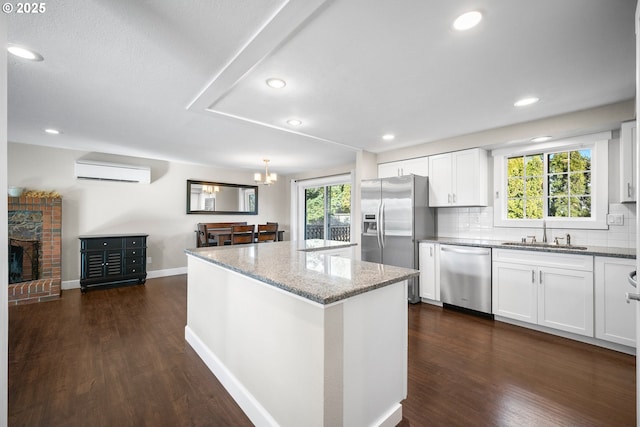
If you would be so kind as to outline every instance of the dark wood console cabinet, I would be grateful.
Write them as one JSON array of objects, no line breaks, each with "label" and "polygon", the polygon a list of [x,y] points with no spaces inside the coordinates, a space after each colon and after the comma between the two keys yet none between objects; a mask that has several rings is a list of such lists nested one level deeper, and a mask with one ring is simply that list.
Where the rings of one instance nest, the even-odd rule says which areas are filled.
[{"label": "dark wood console cabinet", "polygon": [[128,234],[124,235],[92,235],[80,236],[81,274],[80,283],[82,292],[94,287],[130,284],[144,284],[146,280],[146,244],[147,234]]}]

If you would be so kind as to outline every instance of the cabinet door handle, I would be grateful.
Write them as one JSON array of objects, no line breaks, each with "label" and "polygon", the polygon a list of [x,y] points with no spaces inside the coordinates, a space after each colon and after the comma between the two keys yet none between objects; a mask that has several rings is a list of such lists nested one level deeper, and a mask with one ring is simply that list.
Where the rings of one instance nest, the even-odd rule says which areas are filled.
[{"label": "cabinet door handle", "polygon": [[627,184],[627,189],[628,197],[631,197],[632,196],[631,191],[631,184],[629,181]]},{"label": "cabinet door handle", "polygon": [[532,275],[531,282],[534,283],[535,283],[535,272],[536,271],[532,270]]},{"label": "cabinet door handle", "polygon": [[448,203],[451,203],[451,195],[452,194],[448,193]]},{"label": "cabinet door handle", "polygon": [[457,194],[453,193],[453,203],[456,203],[456,195]]},{"label": "cabinet door handle", "polygon": [[539,283],[542,284],[542,273],[540,270],[539,275]]},{"label": "cabinet door handle", "polygon": [[433,247],[430,247],[430,256],[433,257]]}]

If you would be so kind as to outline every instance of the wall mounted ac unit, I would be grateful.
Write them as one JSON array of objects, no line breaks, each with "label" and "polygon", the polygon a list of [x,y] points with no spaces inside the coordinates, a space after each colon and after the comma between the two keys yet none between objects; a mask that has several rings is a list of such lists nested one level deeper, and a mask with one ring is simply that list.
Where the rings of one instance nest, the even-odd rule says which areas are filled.
[{"label": "wall mounted ac unit", "polygon": [[88,160],[77,160],[75,164],[75,174],[76,178],[83,179],[108,180],[113,181],[129,182],[150,183],[150,168],[146,166],[139,166],[104,162]]}]

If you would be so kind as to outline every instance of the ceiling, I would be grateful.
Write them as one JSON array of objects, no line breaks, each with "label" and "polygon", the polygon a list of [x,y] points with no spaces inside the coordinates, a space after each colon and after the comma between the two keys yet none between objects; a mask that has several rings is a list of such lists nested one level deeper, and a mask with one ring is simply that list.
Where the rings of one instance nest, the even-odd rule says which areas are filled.
[{"label": "ceiling", "polygon": [[[42,55],[45,61],[33,62],[8,55],[8,138],[14,142],[234,168],[257,170],[268,157],[271,170],[284,175],[354,163],[358,150],[380,152],[632,99],[635,93],[634,0],[402,0],[92,0],[60,0],[46,3],[45,14],[8,14],[8,42],[32,48]],[[461,12],[480,10],[485,17],[477,27],[465,32],[452,30],[452,22]],[[539,103],[516,109],[512,103],[525,96],[540,97]],[[285,79],[286,87],[274,90],[264,83],[270,76]],[[48,135],[43,130],[50,127],[61,129],[62,135]],[[298,127],[286,123],[291,117],[303,121]],[[382,134],[395,134],[394,141],[383,141]]]}]

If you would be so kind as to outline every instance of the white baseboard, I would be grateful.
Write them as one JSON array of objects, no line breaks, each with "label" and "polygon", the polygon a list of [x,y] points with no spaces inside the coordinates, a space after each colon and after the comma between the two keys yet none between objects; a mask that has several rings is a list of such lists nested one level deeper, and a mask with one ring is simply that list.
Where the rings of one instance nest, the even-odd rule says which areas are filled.
[{"label": "white baseboard", "polygon": [[162,277],[172,276],[176,275],[187,274],[187,266],[170,269],[159,270],[147,271],[147,279]]},{"label": "white baseboard", "polygon": [[584,336],[551,328],[535,324],[525,322],[496,315],[494,320],[506,323],[558,336],[589,344],[632,355],[636,355],[636,350],[635,348],[607,341],[592,337]]},{"label": "white baseboard", "polygon": [[402,404],[398,403],[386,414],[379,420],[372,425],[379,427],[394,427],[398,425],[402,420]]},{"label": "white baseboard", "polygon": [[[170,269],[147,271],[147,279],[171,276],[185,274],[187,274],[187,266]],[[80,289],[80,284],[79,279],[77,280],[62,281],[61,286],[61,290]]]},{"label": "white baseboard", "polygon": [[243,411],[256,426],[280,426],[269,413],[228,369],[220,360],[201,340],[187,325],[185,328],[185,339],[190,345],[233,398]]}]

